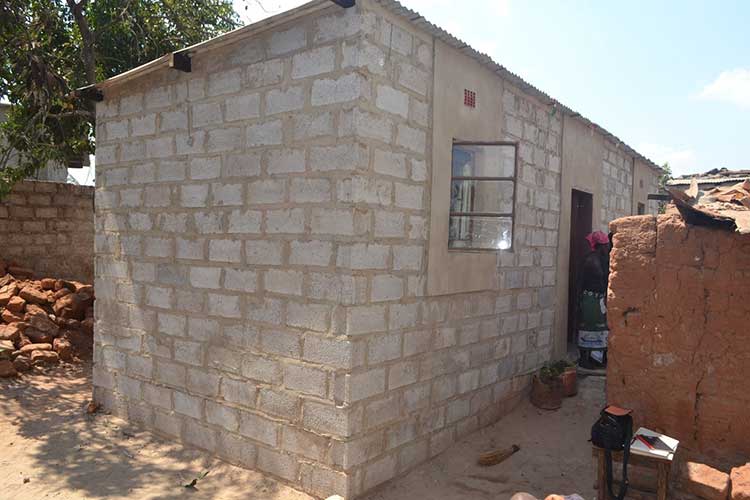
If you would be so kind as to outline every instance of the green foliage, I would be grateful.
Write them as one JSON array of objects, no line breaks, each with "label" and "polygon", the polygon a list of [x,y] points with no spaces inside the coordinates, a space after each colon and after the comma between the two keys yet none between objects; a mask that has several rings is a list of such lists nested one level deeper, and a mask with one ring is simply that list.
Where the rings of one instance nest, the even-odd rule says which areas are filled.
[{"label": "green foliage", "polygon": [[575,366],[574,364],[566,360],[560,360],[552,362],[545,363],[540,370],[540,377],[543,382],[547,383],[558,379],[560,376],[567,368]]},{"label": "green foliage", "polygon": [[[661,167],[663,172],[658,181],[660,190],[662,192],[666,192],[667,182],[672,179],[672,173],[671,168],[668,162],[665,162]],[[659,213],[665,213],[667,203],[663,201],[659,201]]]},{"label": "green foliage", "polygon": [[14,182],[31,175],[50,162],[65,164],[72,160],[78,160],[94,152],[95,117],[93,104],[75,96],[75,89],[118,74],[175,50],[196,43],[237,27],[239,21],[229,0],[31,0],[3,0],[0,4],[0,96],[12,103],[7,121],[0,126],[0,198],[7,194]]}]

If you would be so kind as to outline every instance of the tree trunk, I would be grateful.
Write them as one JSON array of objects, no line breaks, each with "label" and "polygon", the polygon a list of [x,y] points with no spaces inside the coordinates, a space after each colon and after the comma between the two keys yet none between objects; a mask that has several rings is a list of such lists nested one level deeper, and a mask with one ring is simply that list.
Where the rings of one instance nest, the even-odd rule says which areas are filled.
[{"label": "tree trunk", "polygon": [[88,21],[84,14],[83,9],[89,0],[81,0],[77,3],[73,0],[67,0],[68,5],[75,20],[81,34],[83,44],[81,51],[81,56],[88,84],[92,84],[96,83],[96,67],[94,45],[94,36],[89,27]]}]

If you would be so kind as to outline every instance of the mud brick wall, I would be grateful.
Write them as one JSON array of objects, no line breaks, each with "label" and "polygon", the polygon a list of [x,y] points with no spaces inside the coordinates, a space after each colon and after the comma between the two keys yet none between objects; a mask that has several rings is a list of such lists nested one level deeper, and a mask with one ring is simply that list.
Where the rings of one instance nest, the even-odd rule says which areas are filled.
[{"label": "mud brick wall", "polygon": [[15,185],[12,191],[0,204],[0,259],[33,269],[38,277],[54,277],[79,280],[89,283],[93,282],[94,266],[94,188],[63,183],[34,181],[22,181]]},{"label": "mud brick wall", "polygon": [[607,383],[608,401],[635,409],[637,424],[660,430],[681,440],[682,446],[699,453],[729,461],[750,454],[750,430],[746,413],[750,405],[750,393],[747,389],[748,368],[750,364],[750,279],[750,237],[720,230],[686,225],[677,213],[672,215],[628,217],[614,221],[610,227],[615,234],[612,254],[609,297],[610,351]]}]

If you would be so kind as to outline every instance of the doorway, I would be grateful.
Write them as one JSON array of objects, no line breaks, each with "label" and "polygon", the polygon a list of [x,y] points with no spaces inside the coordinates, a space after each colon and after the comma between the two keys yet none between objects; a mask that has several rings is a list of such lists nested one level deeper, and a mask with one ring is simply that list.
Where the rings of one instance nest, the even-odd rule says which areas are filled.
[{"label": "doorway", "polygon": [[568,314],[567,337],[568,343],[576,344],[576,336],[578,320],[578,298],[581,290],[581,272],[583,260],[589,251],[588,242],[584,239],[592,230],[593,206],[593,198],[592,194],[573,189],[571,197],[571,217],[570,228],[568,294]]}]

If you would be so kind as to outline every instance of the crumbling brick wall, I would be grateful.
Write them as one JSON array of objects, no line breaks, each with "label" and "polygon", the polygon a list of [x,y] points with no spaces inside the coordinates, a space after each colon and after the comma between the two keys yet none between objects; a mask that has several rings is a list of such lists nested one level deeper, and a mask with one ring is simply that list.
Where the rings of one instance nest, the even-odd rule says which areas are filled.
[{"label": "crumbling brick wall", "polygon": [[611,334],[607,386],[609,401],[634,409],[637,423],[662,431],[681,440],[682,446],[699,453],[729,461],[736,457],[750,454],[750,429],[745,412],[750,405],[750,394],[747,390],[747,369],[750,365],[750,332],[746,326],[750,311],[750,237],[723,230],[686,225],[677,213],[669,215],[630,217],[615,220],[610,227],[614,234],[608,304]]},{"label": "crumbling brick wall", "polygon": [[94,187],[53,182],[23,181],[15,185],[12,191],[0,204],[0,259],[32,269],[37,275],[80,280],[87,283],[93,282],[94,259]]}]

